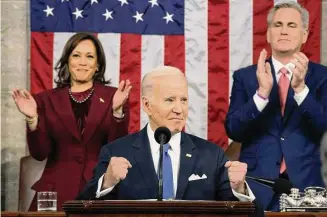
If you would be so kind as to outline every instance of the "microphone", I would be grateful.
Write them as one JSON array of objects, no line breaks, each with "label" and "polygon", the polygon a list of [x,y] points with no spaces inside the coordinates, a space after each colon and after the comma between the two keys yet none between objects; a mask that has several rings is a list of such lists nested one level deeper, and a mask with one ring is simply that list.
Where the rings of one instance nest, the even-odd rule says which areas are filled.
[{"label": "microphone", "polygon": [[159,181],[158,196],[157,200],[160,201],[162,201],[163,197],[163,185],[162,168],[163,164],[162,160],[163,150],[163,145],[168,143],[171,137],[171,133],[169,129],[166,127],[160,127],[156,129],[154,135],[155,139],[160,145],[160,150],[159,163],[158,176]]},{"label": "microphone", "polygon": [[284,193],[289,194],[291,189],[292,187],[293,189],[293,183],[288,180],[280,178],[276,178],[275,180],[271,180],[262,178],[247,176],[245,177],[252,180],[253,180],[256,182],[271,188],[276,193],[280,193],[280,194]]}]

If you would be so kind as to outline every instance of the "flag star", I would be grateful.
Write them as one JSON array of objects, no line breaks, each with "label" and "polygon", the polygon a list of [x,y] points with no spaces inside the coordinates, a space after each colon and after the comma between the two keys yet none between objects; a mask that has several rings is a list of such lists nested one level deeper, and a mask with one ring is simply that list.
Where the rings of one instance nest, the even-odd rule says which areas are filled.
[{"label": "flag star", "polygon": [[158,1],[159,0],[151,0],[147,1],[151,4],[151,7],[152,9],[155,5],[159,6]]},{"label": "flag star", "polygon": [[43,10],[45,12],[47,17],[50,15],[54,16],[53,12],[54,8],[52,8],[47,5],[47,9]]},{"label": "flag star", "polygon": [[170,14],[167,12],[166,11],[166,16],[162,18],[166,20],[166,24],[168,24],[169,21],[174,22],[172,18],[174,15],[175,14]]},{"label": "flag star", "polygon": [[83,18],[82,12],[84,11],[82,10],[78,10],[80,9],[76,8],[75,12],[71,13],[74,14],[76,17],[76,21],[78,18],[79,17]]},{"label": "flag star", "polygon": [[124,4],[128,5],[128,1],[126,0],[119,0],[117,1],[121,2],[121,6],[125,5]]},{"label": "flag star", "polygon": [[102,15],[106,17],[106,22],[109,18],[112,19],[113,19],[112,15],[113,11],[108,11],[106,8],[106,13],[105,13]]},{"label": "flag star", "polygon": [[139,13],[137,10],[136,13],[133,17],[136,19],[136,24],[139,20],[144,21],[142,17],[143,15],[143,13]]},{"label": "flag star", "polygon": [[98,3],[98,0],[91,0],[91,5],[94,3]]}]

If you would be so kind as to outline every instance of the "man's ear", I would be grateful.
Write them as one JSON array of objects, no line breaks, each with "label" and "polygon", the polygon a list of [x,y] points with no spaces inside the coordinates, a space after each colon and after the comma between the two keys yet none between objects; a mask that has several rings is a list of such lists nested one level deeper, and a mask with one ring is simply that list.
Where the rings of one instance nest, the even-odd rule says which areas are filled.
[{"label": "man's ear", "polygon": [[303,37],[302,42],[302,44],[306,43],[308,38],[309,32],[309,30],[308,29],[304,29]]},{"label": "man's ear", "polygon": [[267,43],[271,44],[270,43],[270,39],[269,30],[271,29],[268,28],[266,32],[266,39]]},{"label": "man's ear", "polygon": [[152,112],[150,111],[152,110],[151,107],[150,102],[148,98],[149,97],[144,96],[143,95],[141,99],[142,101],[142,108],[145,113],[149,116],[150,116]]}]

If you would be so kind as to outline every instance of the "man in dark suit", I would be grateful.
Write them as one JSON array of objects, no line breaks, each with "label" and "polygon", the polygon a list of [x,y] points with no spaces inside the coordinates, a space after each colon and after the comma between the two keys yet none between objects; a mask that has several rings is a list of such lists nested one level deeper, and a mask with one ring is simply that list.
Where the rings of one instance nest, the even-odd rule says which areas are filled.
[{"label": "man in dark suit", "polygon": [[161,126],[165,126],[173,133],[169,143],[164,145],[163,164],[163,199],[199,200],[232,200],[253,201],[255,198],[245,181],[245,177],[247,170],[247,165],[243,163],[227,161],[223,150],[218,146],[200,138],[183,132],[188,114],[188,85],[184,74],[177,68],[165,66],[156,69],[145,76],[142,82],[142,105],[149,118],[149,124],[140,131],[122,138],[103,147],[101,151],[98,164],[94,171],[94,176],[77,199],[117,199],[124,200],[147,199],[156,199],[158,195],[158,181],[157,174],[159,162],[159,145],[154,138],[154,131]]},{"label": "man in dark suit", "polygon": [[[288,2],[275,5],[270,11],[267,18],[268,23],[267,40],[272,50],[272,57],[266,60],[267,53],[264,49],[260,54],[257,65],[253,65],[236,71],[233,76],[234,80],[229,109],[225,124],[228,135],[231,139],[242,143],[241,151],[239,160],[248,164],[248,175],[274,179],[280,176],[289,180],[302,191],[309,186],[324,186],[321,175],[321,164],[319,154],[319,142],[324,131],[327,127],[327,67],[311,62],[300,50],[302,45],[307,41],[309,16],[308,11],[296,2]],[[278,210],[279,195],[273,193],[271,189],[253,182],[249,180],[249,184],[255,195],[267,210]]]}]

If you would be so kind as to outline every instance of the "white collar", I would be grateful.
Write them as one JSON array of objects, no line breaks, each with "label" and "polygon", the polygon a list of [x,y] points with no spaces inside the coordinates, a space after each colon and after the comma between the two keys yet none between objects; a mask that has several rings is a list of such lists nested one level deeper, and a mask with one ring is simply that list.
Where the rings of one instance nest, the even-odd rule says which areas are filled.
[{"label": "white collar", "polygon": [[[149,122],[147,125],[147,133],[150,144],[151,152],[158,152],[160,148],[160,144],[156,142],[156,141],[154,137],[154,132],[150,126]],[[181,132],[179,132],[172,136],[169,142],[169,144],[173,152],[178,152],[176,151],[180,150],[181,136]]]},{"label": "white collar", "polygon": [[276,77],[279,73],[280,69],[284,67],[288,69],[289,75],[287,76],[291,77],[292,76],[292,72],[289,68],[291,67],[289,66],[293,64],[291,63],[289,63],[285,65],[280,62],[272,56],[272,62],[275,72]]}]

